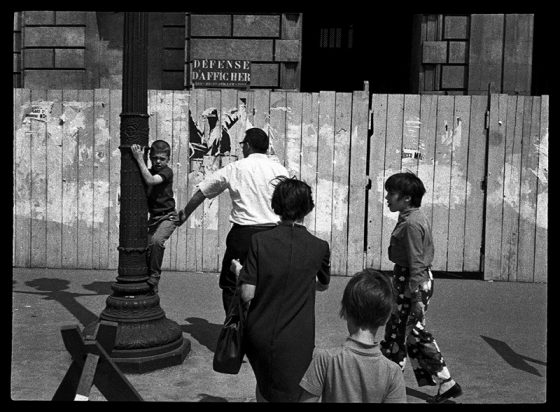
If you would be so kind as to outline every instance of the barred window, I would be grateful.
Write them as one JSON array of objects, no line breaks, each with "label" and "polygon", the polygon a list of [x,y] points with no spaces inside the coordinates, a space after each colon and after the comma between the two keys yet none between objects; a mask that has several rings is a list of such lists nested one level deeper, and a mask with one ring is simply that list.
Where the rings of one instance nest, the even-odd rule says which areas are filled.
[{"label": "barred window", "polygon": [[329,27],[320,29],[320,35],[319,44],[320,48],[353,48],[353,29],[352,25],[344,27]]}]

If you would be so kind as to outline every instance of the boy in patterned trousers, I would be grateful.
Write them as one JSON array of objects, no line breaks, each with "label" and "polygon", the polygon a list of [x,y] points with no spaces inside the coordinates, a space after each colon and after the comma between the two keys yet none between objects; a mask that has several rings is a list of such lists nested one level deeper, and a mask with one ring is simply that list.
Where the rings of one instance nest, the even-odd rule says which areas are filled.
[{"label": "boy in patterned trousers", "polygon": [[398,221],[391,235],[389,250],[389,259],[395,264],[393,272],[393,283],[396,301],[396,309],[392,314],[386,326],[384,339],[381,343],[382,353],[388,358],[399,364],[403,371],[408,355],[419,386],[438,386],[438,393],[429,399],[428,403],[441,403],[450,398],[456,398],[462,394],[462,387],[453,380],[434,338],[425,328],[425,316],[433,290],[433,277],[430,269],[434,254],[434,249],[430,223],[420,210],[421,202],[425,189],[421,180],[414,173],[404,172],[391,175],[385,183],[387,205],[391,212],[399,212]]}]

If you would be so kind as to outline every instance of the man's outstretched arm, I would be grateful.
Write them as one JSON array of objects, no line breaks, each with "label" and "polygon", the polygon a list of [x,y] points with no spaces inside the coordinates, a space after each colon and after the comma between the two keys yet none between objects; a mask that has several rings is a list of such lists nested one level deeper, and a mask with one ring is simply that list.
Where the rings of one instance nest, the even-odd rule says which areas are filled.
[{"label": "man's outstretched arm", "polygon": [[179,226],[183,224],[194,211],[207,197],[198,189],[193,195],[184,208],[180,210],[178,214],[179,220]]}]

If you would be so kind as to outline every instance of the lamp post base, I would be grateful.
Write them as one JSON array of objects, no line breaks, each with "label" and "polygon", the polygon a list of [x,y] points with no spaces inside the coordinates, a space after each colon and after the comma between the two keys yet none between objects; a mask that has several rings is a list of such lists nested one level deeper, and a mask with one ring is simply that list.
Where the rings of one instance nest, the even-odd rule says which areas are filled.
[{"label": "lamp post base", "polygon": [[[179,340],[171,345],[159,348],[154,352],[154,348],[149,348],[138,350],[114,350],[111,355],[112,360],[119,366],[120,370],[126,373],[144,373],[172,366],[180,365],[190,352],[191,346],[191,342],[182,336]],[[166,351],[162,352],[165,348]]]},{"label": "lamp post base", "polygon": [[143,373],[167,367],[181,364],[189,353],[192,345],[189,340],[183,337],[182,331],[179,325],[166,317],[159,304],[159,295],[144,296],[135,296],[131,299],[113,296],[107,297],[107,306],[98,319],[84,328],[82,335],[86,337],[93,334],[99,321],[104,320],[118,323],[114,348],[110,356],[123,372],[136,373]]}]

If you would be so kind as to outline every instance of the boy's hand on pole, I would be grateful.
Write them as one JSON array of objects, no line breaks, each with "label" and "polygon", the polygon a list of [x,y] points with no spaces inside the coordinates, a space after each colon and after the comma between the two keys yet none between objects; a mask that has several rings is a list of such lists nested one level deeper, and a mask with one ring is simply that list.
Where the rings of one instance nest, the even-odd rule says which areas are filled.
[{"label": "boy's hand on pole", "polygon": [[141,159],[143,155],[143,149],[140,145],[136,144],[132,144],[134,145],[131,145],[131,149],[133,156],[137,159]]}]

